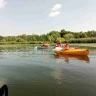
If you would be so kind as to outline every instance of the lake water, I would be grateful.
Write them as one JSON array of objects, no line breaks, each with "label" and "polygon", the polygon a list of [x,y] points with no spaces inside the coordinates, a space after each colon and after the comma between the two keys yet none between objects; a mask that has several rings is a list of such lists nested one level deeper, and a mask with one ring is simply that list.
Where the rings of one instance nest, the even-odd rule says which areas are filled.
[{"label": "lake water", "polygon": [[23,46],[11,47],[1,47],[0,50],[0,87],[4,84],[8,84],[9,96],[96,96],[96,51],[95,49],[89,50],[91,51],[89,55],[87,56],[56,56],[56,55],[53,51],[52,53],[52,48],[40,50],[34,49],[35,48],[31,45],[21,45]]}]

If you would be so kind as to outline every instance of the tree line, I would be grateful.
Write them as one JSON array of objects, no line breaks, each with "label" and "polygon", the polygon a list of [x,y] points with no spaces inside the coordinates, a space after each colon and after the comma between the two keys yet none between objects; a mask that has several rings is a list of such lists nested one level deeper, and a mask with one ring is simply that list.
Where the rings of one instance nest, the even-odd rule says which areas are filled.
[{"label": "tree line", "polygon": [[18,44],[23,44],[27,43],[32,44],[43,42],[47,42],[46,41],[50,42],[54,42],[54,43],[58,41],[58,40],[62,40],[63,43],[67,43],[65,42],[72,43],[96,43],[96,31],[92,30],[93,31],[81,32],[83,31],[79,32],[75,32],[67,31],[63,29],[59,32],[60,31],[52,31],[46,34],[39,35],[35,34],[29,35],[24,34],[16,36],[9,36],[3,37],[5,36],[0,36],[0,44],[8,44],[6,43],[10,44],[8,43],[13,44],[15,44],[20,43]]}]

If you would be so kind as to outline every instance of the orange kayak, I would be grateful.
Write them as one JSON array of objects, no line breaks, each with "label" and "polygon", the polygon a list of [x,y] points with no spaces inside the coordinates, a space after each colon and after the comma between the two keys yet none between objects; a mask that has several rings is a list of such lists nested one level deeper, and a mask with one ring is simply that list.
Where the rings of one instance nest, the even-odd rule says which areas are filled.
[{"label": "orange kayak", "polygon": [[53,49],[54,52],[58,54],[64,54],[77,55],[88,55],[90,52],[90,50],[84,49],[71,49],[67,50],[61,49],[63,50],[57,50]]}]

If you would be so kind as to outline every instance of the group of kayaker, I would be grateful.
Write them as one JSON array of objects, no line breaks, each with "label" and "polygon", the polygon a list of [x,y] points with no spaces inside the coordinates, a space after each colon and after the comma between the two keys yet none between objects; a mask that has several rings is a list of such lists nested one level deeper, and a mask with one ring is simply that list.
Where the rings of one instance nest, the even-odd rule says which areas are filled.
[{"label": "group of kayaker", "polygon": [[[59,47],[65,49],[69,49],[69,44],[68,43],[64,45],[62,44],[61,40],[58,40],[57,45],[56,43],[55,47]],[[44,43],[42,41],[41,46],[42,47],[48,47],[49,45],[49,43],[48,42]]]},{"label": "group of kayaker", "polygon": [[[85,49],[71,48],[69,48],[69,44],[67,42],[64,46],[61,41],[62,40],[58,40],[58,41],[54,47],[54,49],[52,49],[55,53],[60,54],[64,54],[69,55],[67,54],[72,55],[88,55],[90,51],[91,50]],[[45,43],[41,42],[42,43],[34,48],[41,49],[46,48],[46,49],[50,46],[48,42]]]},{"label": "group of kayaker", "polygon": [[69,44],[67,42],[64,46],[61,41],[60,39],[55,46],[56,47],[60,47],[66,50],[69,49]]}]

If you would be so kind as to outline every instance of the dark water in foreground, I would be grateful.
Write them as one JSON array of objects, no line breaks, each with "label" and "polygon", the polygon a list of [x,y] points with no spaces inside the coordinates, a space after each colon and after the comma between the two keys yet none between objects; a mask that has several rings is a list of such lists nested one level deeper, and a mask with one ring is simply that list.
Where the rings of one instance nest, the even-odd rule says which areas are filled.
[{"label": "dark water in foreground", "polygon": [[32,47],[32,45],[25,45],[27,46],[12,47],[0,48],[0,87],[4,84],[6,83],[8,86],[9,92],[9,96],[96,96],[96,50],[94,50],[92,49],[90,54],[88,55],[90,56],[56,56],[54,52],[52,52],[52,48],[43,50],[37,50]]}]

